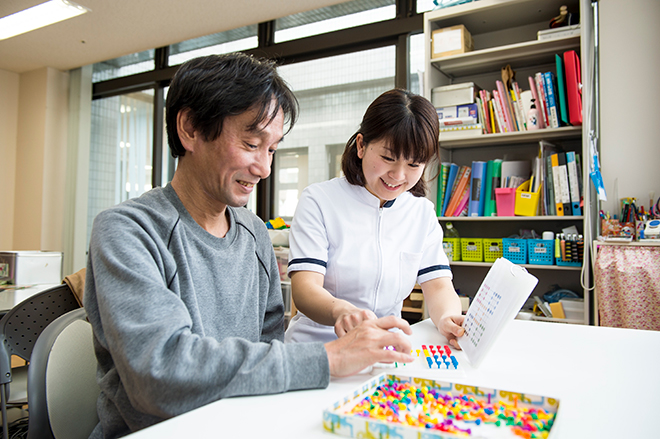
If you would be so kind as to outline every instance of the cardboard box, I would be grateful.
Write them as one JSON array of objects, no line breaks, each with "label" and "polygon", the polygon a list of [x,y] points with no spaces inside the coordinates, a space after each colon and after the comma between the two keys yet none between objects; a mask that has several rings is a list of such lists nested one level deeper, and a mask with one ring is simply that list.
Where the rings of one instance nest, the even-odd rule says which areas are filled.
[{"label": "cardboard box", "polygon": [[60,284],[62,281],[62,252],[24,251],[10,251],[8,252],[0,252],[0,282],[6,282],[10,284],[17,285]]},{"label": "cardboard box", "polygon": [[464,104],[471,104],[475,103],[475,98],[479,88],[474,83],[470,82],[437,87],[433,88],[431,101],[436,108],[441,107],[447,107],[456,106]]},{"label": "cardboard box", "polygon": [[432,32],[432,38],[431,59],[434,59],[469,52],[475,49],[471,35],[464,25],[457,25],[446,28],[436,30]]}]

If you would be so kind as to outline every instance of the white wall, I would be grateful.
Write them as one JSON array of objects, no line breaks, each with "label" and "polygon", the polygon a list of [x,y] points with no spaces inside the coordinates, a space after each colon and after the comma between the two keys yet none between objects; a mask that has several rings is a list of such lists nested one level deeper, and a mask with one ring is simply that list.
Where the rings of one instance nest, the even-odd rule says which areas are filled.
[{"label": "white wall", "polygon": [[601,161],[603,176],[609,201],[603,204],[603,209],[614,213],[620,210],[618,198],[627,197],[636,197],[639,204],[649,207],[649,191],[655,191],[656,200],[660,195],[660,119],[658,101],[660,97],[660,27],[657,22],[660,17],[660,2],[656,0],[607,0],[599,2],[600,14],[600,79]]}]

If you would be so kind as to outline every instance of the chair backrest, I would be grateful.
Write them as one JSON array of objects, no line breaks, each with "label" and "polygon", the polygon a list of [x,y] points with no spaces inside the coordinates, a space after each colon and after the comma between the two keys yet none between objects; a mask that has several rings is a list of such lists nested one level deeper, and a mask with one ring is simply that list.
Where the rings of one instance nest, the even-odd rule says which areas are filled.
[{"label": "chair backrest", "polygon": [[0,341],[4,349],[0,349],[0,383],[6,383],[11,382],[11,355],[16,355],[28,361],[38,337],[47,325],[63,314],[80,307],[74,295],[68,285],[64,284],[40,292],[13,307],[0,321]]},{"label": "chair backrest", "polygon": [[96,380],[97,362],[94,351],[92,328],[86,318],[86,311],[82,308],[70,312],[60,317],[50,324],[40,335],[32,353],[28,375],[28,392],[29,410],[28,439],[87,439],[98,422],[96,403],[100,391]]}]

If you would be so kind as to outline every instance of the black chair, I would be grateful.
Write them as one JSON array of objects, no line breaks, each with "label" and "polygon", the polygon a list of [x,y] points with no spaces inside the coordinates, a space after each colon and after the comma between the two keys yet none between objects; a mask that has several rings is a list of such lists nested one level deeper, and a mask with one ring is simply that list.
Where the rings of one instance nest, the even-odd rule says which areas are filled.
[{"label": "black chair", "polygon": [[86,318],[86,311],[82,307],[64,314],[48,325],[40,335],[32,353],[28,375],[28,394],[29,406],[28,439],[87,439],[98,422],[96,404],[100,390],[96,380],[97,362],[94,351],[92,327]]},{"label": "black chair", "polygon": [[[11,356],[15,355],[29,362],[35,344],[39,336],[49,323],[64,314],[80,307],[74,295],[68,285],[64,284],[38,293],[15,306],[0,319],[0,340],[2,344],[0,351],[0,402],[2,417],[3,439],[8,439],[7,404],[13,404],[24,405],[27,401],[27,372],[29,365],[18,368],[11,369]],[[10,383],[14,384],[10,390]]]}]

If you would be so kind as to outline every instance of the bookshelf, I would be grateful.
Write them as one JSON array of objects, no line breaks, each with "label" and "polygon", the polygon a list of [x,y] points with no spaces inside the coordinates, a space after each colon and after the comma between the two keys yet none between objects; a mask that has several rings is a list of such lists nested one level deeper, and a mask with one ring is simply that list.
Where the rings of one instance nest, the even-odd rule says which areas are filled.
[{"label": "bookshelf", "polygon": [[[501,68],[509,64],[516,74],[515,79],[523,90],[529,90],[527,78],[539,72],[556,71],[554,56],[573,49],[580,55],[582,71],[587,71],[588,66],[581,52],[586,52],[592,32],[590,0],[482,0],[474,2],[428,12],[424,15],[425,52],[424,95],[431,100],[432,88],[444,85],[473,82],[482,89],[491,91],[496,88],[495,81],[501,78]],[[531,160],[538,152],[540,140],[551,142],[563,151],[572,151],[580,154],[581,161],[584,204],[582,216],[438,217],[441,224],[451,221],[462,238],[504,238],[518,233],[520,229],[534,229],[539,235],[546,230],[559,234],[564,227],[575,226],[585,237],[584,259],[585,271],[582,267],[547,265],[522,265],[540,280],[532,295],[541,296],[556,284],[584,296],[584,314],[581,320],[566,320],[540,317],[536,320],[567,323],[590,324],[590,289],[582,287],[590,285],[589,248],[587,238],[595,229],[592,212],[588,165],[589,152],[587,118],[583,115],[584,125],[507,133],[487,134],[458,139],[440,140],[441,160],[469,166],[474,160]],[[431,59],[432,31],[463,24],[473,37],[474,50],[466,53]],[[493,263],[451,261],[455,287],[463,293],[473,297]],[[581,19],[581,35],[547,40],[537,40],[537,31],[548,28],[549,20],[557,16],[562,5],[567,5],[570,12],[579,12]],[[428,197],[435,203],[437,195],[437,180],[433,180],[432,190]],[[583,89],[583,104],[592,94],[586,83]],[[433,176],[436,169],[429,169]]]}]

